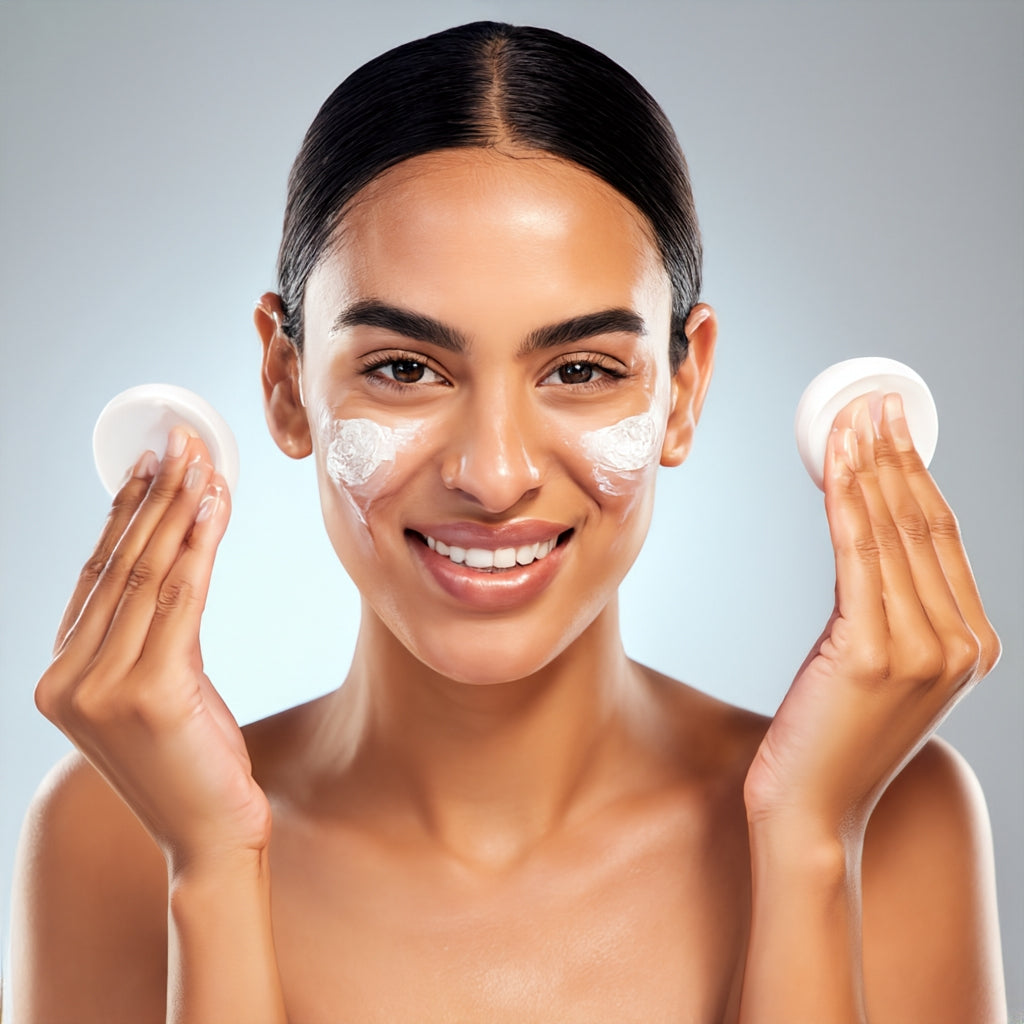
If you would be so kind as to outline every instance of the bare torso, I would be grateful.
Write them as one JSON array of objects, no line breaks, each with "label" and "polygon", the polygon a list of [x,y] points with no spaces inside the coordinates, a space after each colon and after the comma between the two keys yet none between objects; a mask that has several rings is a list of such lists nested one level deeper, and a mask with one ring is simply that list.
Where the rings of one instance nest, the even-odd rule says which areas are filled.
[{"label": "bare torso", "polygon": [[[750,868],[742,793],[743,775],[766,723],[651,673],[646,673],[664,716],[656,749],[628,752],[618,781],[603,804],[582,806],[523,855],[469,863],[426,832],[413,816],[378,805],[360,782],[339,777],[328,796],[303,769],[305,739],[319,712],[315,701],[246,728],[255,773],[275,811],[271,861],[275,945],[290,1017],[297,1024],[385,1021],[734,1021],[737,1012],[750,909]],[[165,1012],[166,874],[161,855],[124,806],[86,766],[78,767],[88,798],[80,813],[108,840],[100,865],[102,900],[95,903],[124,990],[112,998],[106,1020],[130,1013],[132,1021],[163,1020]]]}]

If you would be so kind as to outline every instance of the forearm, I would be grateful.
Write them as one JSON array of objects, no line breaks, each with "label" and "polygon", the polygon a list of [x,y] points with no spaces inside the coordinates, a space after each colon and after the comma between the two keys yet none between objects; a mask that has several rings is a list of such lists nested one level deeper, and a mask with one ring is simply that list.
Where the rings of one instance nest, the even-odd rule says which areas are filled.
[{"label": "forearm", "polygon": [[168,1024],[228,1024],[235,1021],[246,1024],[287,1024],[273,940],[270,906],[270,876],[266,852],[211,865],[171,873],[169,906]]},{"label": "forearm", "polygon": [[752,917],[739,1024],[864,1024],[866,1016],[864,1008],[861,940],[860,841],[827,836],[801,837],[799,830],[751,824]]}]

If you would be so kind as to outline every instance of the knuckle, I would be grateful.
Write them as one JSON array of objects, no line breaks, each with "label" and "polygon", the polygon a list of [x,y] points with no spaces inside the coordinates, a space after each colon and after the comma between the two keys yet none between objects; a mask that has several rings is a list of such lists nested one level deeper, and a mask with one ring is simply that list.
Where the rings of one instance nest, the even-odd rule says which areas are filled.
[{"label": "knuckle", "polygon": [[155,684],[138,688],[132,693],[121,710],[123,715],[150,732],[158,732],[168,723],[167,704],[162,688]]},{"label": "knuckle", "polygon": [[127,678],[118,679],[115,685],[111,680],[89,677],[73,690],[68,699],[68,716],[79,727],[101,730],[121,729],[125,727],[140,724],[151,727],[157,723],[160,706],[148,687],[137,685]]},{"label": "knuckle", "polygon": [[114,496],[107,520],[108,528],[114,529],[119,523],[131,518],[140,502],[141,497],[138,487],[128,486],[136,479],[132,477],[132,480]]},{"label": "knuckle", "polygon": [[938,539],[960,543],[961,535],[958,520],[952,511],[947,508],[932,517],[929,528],[932,534]]},{"label": "knuckle", "polygon": [[34,702],[37,709],[44,717],[53,722],[57,721],[60,716],[61,695],[63,688],[57,678],[48,670],[40,679],[34,690]]},{"label": "knuckle", "polygon": [[66,713],[69,719],[77,723],[96,723],[108,720],[111,716],[110,699],[92,679],[86,677],[66,697]]},{"label": "knuckle", "polygon": [[163,506],[169,505],[178,493],[179,487],[176,481],[159,476],[153,482],[149,489],[148,502]]},{"label": "knuckle", "polygon": [[947,643],[945,655],[946,673],[954,684],[960,684],[974,677],[981,662],[981,645],[977,637],[970,633],[966,633]]},{"label": "knuckle", "polygon": [[854,539],[851,546],[853,551],[860,560],[870,562],[876,562],[880,554],[880,550],[878,541],[874,534],[861,534]]},{"label": "knuckle", "polygon": [[103,576],[107,579],[117,583],[127,578],[134,567],[134,560],[130,558],[126,552],[116,548],[108,559],[103,570]]},{"label": "knuckle", "polygon": [[901,537],[911,544],[916,545],[931,544],[931,532],[926,517],[917,510],[902,510],[895,515],[896,526]]},{"label": "knuckle", "polygon": [[94,553],[85,564],[80,574],[80,582],[92,588],[103,574],[109,563],[109,556],[107,552],[101,549]]},{"label": "knuckle", "polygon": [[875,529],[875,538],[880,554],[888,554],[900,552],[903,548],[903,542],[899,531],[895,524],[887,522],[876,524]]},{"label": "knuckle", "polygon": [[155,574],[151,565],[144,560],[138,560],[127,573],[124,585],[124,591],[126,595],[132,595],[144,590],[153,582]]},{"label": "knuckle", "polygon": [[884,685],[892,677],[892,656],[890,651],[885,645],[869,644],[858,648],[856,656],[856,674],[864,681],[872,685]]},{"label": "knuckle", "polygon": [[910,684],[927,687],[940,678],[947,669],[947,659],[940,645],[934,641],[927,641],[922,639],[912,645],[905,655],[903,674]]},{"label": "knuckle", "polygon": [[195,589],[188,581],[179,579],[165,582],[158,592],[154,616],[167,616],[195,604],[199,601],[199,597]]},{"label": "knuckle", "polygon": [[894,445],[883,437],[876,437],[874,441],[874,456],[876,465],[880,468],[901,470],[905,467],[902,453]]}]

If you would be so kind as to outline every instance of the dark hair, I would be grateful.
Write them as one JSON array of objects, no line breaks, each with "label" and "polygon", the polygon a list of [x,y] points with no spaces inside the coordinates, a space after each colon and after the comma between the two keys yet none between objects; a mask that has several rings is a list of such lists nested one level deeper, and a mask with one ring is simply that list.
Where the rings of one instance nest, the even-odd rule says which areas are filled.
[{"label": "dark hair", "polygon": [[479,21],[447,30],[397,47],[373,59],[351,74],[326,100],[309,129],[291,171],[278,266],[279,289],[285,314],[284,331],[301,351],[303,295],[308,277],[321,260],[347,205],[362,188],[387,169],[413,156],[454,147],[492,147],[503,141],[556,155],[589,170],[630,200],[649,221],[671,280],[673,299],[670,351],[673,370],[686,357],[687,341],[683,329],[687,315],[698,300],[701,281],[701,243],[685,159],[664,112],[640,83],[607,56],[580,42],[547,29]]}]

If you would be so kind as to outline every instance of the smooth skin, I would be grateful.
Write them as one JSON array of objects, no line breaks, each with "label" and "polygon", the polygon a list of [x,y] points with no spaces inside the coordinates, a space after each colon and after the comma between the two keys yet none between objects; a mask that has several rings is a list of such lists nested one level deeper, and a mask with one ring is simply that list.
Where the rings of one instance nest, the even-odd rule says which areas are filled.
[{"label": "smooth skin", "polygon": [[[13,971],[18,1022],[549,1021],[934,1024],[1005,1021],[989,832],[982,796],[966,764],[932,733],[949,709],[998,659],[999,643],[985,616],[951,512],[913,449],[897,397],[864,397],[841,413],[827,453],[825,506],[836,554],[836,608],[773,721],[726,705],[627,659],[619,635],[615,591],[645,538],[655,470],[638,471],[619,495],[602,492],[559,426],[617,420],[663,399],[661,465],[678,465],[688,453],[713,364],[716,324],[709,306],[696,307],[687,325],[691,354],[674,375],[668,367],[668,282],[644,220],[624,199],[577,167],[537,154],[461,150],[411,159],[368,186],[306,290],[304,354],[279,332],[280,304],[269,294],[257,306],[268,426],[289,456],[315,456],[327,533],[364,597],[360,633],[344,687],[240,731],[202,671],[198,625],[229,503],[200,440],[178,433],[163,463],[144,457],[124,486],[70,603],[36,702],[82,751],[53,772],[32,807],[19,858]],[[416,530],[455,521],[494,527],[526,520],[558,524],[557,569],[540,593],[494,611],[437,588]],[[328,477],[316,419],[325,403],[336,417],[441,424],[393,466],[396,483],[360,506]],[[470,343],[460,353],[397,330],[359,325],[336,329],[339,313],[369,298],[449,325]],[[538,329],[609,307],[635,310],[646,329],[595,334],[537,351],[523,344]]]}]

